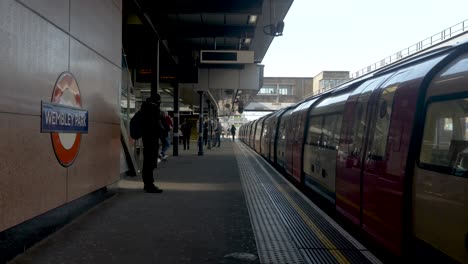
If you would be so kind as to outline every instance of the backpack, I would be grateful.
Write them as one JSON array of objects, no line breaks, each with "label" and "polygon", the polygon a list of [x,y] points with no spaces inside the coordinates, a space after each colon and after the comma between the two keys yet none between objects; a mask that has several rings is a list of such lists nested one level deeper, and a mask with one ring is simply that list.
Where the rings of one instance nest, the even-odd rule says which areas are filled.
[{"label": "backpack", "polygon": [[130,121],[130,136],[135,140],[136,140],[142,137],[142,133],[143,115],[141,110],[139,110],[132,118]]}]

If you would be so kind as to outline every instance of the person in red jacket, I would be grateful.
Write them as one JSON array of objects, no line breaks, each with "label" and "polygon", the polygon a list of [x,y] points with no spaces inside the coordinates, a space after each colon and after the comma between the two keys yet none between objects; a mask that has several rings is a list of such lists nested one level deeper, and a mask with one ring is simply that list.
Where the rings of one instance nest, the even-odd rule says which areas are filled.
[{"label": "person in red jacket", "polygon": [[163,129],[163,133],[161,135],[162,149],[160,154],[161,158],[161,159],[166,160],[167,158],[166,151],[169,149],[170,145],[170,131],[172,130],[173,126],[172,120],[166,111],[161,111],[162,115],[162,117],[161,121]]}]

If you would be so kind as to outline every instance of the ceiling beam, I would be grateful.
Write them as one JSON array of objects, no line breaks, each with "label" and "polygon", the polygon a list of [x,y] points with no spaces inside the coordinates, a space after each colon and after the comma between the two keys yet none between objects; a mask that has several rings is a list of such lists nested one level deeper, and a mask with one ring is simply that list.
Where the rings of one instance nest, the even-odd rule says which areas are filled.
[{"label": "ceiling beam", "polygon": [[146,0],[145,4],[149,5],[154,12],[165,14],[186,14],[209,13],[234,13],[257,14],[261,14],[262,12],[263,0],[204,0],[200,1],[188,0],[178,0],[162,1]]},{"label": "ceiling beam", "polygon": [[197,25],[188,23],[186,24],[180,24],[170,25],[165,29],[165,33],[168,38],[195,38],[228,37],[249,38],[253,38],[255,31],[255,26],[228,26],[206,25]]}]

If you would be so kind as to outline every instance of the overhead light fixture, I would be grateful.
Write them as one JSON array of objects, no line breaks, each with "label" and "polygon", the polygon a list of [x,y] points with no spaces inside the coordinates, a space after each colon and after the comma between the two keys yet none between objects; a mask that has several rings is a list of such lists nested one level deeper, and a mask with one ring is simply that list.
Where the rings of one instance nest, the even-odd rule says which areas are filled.
[{"label": "overhead light fixture", "polygon": [[250,44],[251,42],[251,38],[245,38],[244,40],[244,44]]},{"label": "overhead light fixture", "polygon": [[249,15],[248,20],[248,24],[255,24],[257,20],[257,15]]}]

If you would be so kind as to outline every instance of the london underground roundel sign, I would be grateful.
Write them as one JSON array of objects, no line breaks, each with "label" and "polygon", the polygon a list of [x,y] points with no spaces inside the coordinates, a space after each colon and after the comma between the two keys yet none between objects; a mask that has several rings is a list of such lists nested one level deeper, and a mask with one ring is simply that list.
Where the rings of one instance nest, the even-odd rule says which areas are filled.
[{"label": "london underground roundel sign", "polygon": [[72,74],[68,72],[64,72],[59,77],[55,85],[52,96],[51,101],[47,102],[42,101],[41,108],[41,133],[51,133],[52,144],[56,156],[61,165],[68,167],[73,163],[78,154],[81,141],[81,133],[88,133],[88,111],[82,108],[82,102],[80,92],[77,83]]}]

